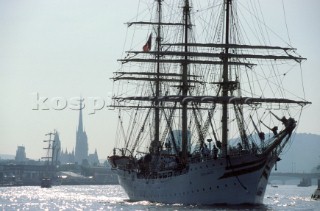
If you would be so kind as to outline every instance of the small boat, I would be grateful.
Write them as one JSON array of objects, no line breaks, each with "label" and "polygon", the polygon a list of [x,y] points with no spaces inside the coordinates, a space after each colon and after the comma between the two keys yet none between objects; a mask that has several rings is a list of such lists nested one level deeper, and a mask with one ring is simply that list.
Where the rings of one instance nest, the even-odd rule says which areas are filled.
[{"label": "small boat", "polygon": [[50,178],[42,178],[41,183],[41,188],[51,188],[52,187],[52,183]]}]

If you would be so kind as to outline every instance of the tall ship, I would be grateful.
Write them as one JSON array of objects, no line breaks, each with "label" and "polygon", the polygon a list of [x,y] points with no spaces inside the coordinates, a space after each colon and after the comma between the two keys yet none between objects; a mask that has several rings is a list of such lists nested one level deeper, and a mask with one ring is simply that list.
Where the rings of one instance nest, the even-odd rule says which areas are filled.
[{"label": "tall ship", "polygon": [[56,168],[58,161],[58,156],[60,152],[60,145],[59,136],[57,131],[52,132],[54,133],[50,132],[45,135],[49,137],[49,138],[43,141],[43,142],[47,144],[47,146],[43,148],[46,152],[46,156],[41,158],[42,159],[44,160],[44,166],[42,174],[41,182],[40,186],[43,188],[51,188],[53,184],[54,185],[58,185],[59,181],[56,174],[57,171]]},{"label": "tall ship", "polygon": [[203,204],[262,204],[270,172],[280,159],[280,155],[296,129],[303,108],[311,103],[304,99],[303,86],[299,81],[301,76],[300,65],[304,60],[289,43],[270,45],[272,31],[265,23],[261,5],[258,1],[215,0],[209,1],[193,0],[157,0],[153,1],[139,1],[137,16],[129,22],[126,42],[131,44],[121,60],[121,66],[112,78],[114,85],[111,107],[118,111],[118,122],[115,147],[108,160],[118,177],[119,182],[132,202],[143,200],[162,203]]}]

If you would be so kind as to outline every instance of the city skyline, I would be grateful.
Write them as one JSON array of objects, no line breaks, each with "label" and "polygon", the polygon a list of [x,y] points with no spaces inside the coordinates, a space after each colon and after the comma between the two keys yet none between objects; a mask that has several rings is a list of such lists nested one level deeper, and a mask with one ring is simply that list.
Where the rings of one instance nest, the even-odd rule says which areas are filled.
[{"label": "city skyline", "polygon": [[[2,101],[0,105],[0,133],[1,145],[0,154],[15,154],[17,146],[25,145],[27,157],[34,159],[38,159],[43,156],[43,141],[46,133],[55,130],[59,131],[63,149],[70,151],[75,147],[79,110],[77,108],[79,96],[83,96],[85,106],[83,110],[85,121],[84,127],[89,137],[89,153],[97,149],[100,159],[106,159],[112,152],[117,124],[117,113],[107,108],[112,91],[112,73],[120,67],[117,59],[122,58],[126,32],[126,22],[137,15],[137,1],[127,1],[123,0],[108,2],[101,0],[90,2],[80,0],[60,1],[59,2],[34,0],[26,1],[10,1],[0,0],[0,43],[2,47],[0,51],[0,94]],[[314,103],[305,108],[297,132],[320,134],[320,128],[316,123],[320,117],[320,98],[318,92],[320,85],[319,81],[320,76],[318,55],[320,27],[318,22],[320,15],[317,10],[320,6],[320,2],[316,0],[305,2],[294,0],[283,0],[285,7],[286,19],[290,38],[290,42],[307,61],[303,62],[302,66],[306,99]],[[273,8],[274,0],[260,6],[271,13],[275,9],[282,11],[282,8]],[[279,23],[275,17],[266,17],[270,24],[275,23],[275,28],[282,28],[286,23]]]}]

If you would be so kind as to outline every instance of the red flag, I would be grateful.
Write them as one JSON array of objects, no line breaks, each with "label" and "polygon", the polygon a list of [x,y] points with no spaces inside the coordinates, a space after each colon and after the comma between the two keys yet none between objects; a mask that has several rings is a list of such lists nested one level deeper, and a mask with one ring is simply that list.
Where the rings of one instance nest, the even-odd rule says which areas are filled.
[{"label": "red flag", "polygon": [[149,37],[147,42],[146,43],[143,47],[143,51],[145,52],[149,52],[151,48],[152,40],[152,32]]}]

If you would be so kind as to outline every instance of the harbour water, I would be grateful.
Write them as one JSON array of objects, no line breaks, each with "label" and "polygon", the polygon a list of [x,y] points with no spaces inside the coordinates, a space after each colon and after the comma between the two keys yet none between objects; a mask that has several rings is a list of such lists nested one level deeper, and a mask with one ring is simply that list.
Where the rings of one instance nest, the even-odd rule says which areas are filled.
[{"label": "harbour water", "polygon": [[273,210],[277,211],[282,210],[300,210],[316,211],[320,210],[320,201],[311,200],[311,195],[317,186],[305,187],[298,187],[294,185],[281,185],[274,187],[268,185],[264,201],[264,205],[258,206],[196,206],[176,204],[172,205],[146,202],[147,201],[135,202],[129,202],[125,193],[119,185],[103,185],[101,186],[55,186],[48,189],[35,186],[9,187],[0,187],[0,210],[217,210],[221,211],[238,210]]}]

